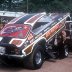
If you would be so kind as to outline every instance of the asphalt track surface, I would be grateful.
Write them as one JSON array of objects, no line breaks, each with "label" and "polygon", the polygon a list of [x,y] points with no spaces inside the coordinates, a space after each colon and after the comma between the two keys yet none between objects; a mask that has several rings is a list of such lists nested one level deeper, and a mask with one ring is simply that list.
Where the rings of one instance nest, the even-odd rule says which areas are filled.
[{"label": "asphalt track surface", "polygon": [[37,70],[31,70],[18,66],[4,65],[0,64],[0,72],[72,72],[72,53],[69,53],[71,54],[67,57],[69,58],[65,58],[60,60],[61,59],[51,60],[46,60],[41,68]]}]

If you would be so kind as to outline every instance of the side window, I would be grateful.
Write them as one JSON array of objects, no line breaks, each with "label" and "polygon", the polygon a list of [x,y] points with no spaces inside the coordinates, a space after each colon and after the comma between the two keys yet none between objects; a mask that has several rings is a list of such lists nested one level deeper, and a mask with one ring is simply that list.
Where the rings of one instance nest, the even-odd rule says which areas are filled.
[{"label": "side window", "polygon": [[36,29],[42,26],[43,26],[49,22],[37,22],[33,27],[32,31],[33,30]]},{"label": "side window", "polygon": [[32,31],[35,33],[38,33],[42,31],[43,30],[45,30],[43,29],[47,27],[47,22],[37,22],[33,27]]},{"label": "side window", "polygon": [[33,27],[32,31],[33,30],[34,30],[38,28],[39,26],[40,28],[40,24],[38,23],[36,23]]},{"label": "side window", "polygon": [[32,31],[37,34],[38,33],[42,31],[47,27],[48,28],[50,28],[53,22],[53,21],[49,16],[45,16],[43,17],[37,21],[35,25],[33,27]]}]

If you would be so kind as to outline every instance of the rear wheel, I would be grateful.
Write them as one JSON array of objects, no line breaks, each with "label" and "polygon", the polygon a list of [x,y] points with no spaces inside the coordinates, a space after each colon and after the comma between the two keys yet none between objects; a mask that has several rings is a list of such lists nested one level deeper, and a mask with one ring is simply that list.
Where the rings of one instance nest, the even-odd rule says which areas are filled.
[{"label": "rear wheel", "polygon": [[64,57],[68,57],[69,52],[68,51],[68,46],[66,44],[64,47]]},{"label": "rear wheel", "polygon": [[59,58],[63,58],[68,57],[68,53],[69,54],[67,45],[65,45],[65,46],[59,49]]},{"label": "rear wheel", "polygon": [[58,41],[58,54],[59,58],[64,58],[68,56],[69,52],[68,51],[68,47],[66,43],[67,42],[66,33],[64,30],[60,33]]}]

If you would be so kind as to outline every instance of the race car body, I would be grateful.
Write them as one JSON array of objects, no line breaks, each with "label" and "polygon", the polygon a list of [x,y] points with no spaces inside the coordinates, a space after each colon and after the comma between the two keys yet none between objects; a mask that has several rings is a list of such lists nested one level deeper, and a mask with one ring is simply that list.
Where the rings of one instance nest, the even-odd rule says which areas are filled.
[{"label": "race car body", "polygon": [[48,45],[53,38],[55,38],[56,35],[62,32],[65,28],[65,26],[66,18],[69,17],[69,13],[47,13],[49,14],[43,13],[35,13],[31,14],[26,14],[23,16],[16,18],[12,20],[7,24],[4,27],[0,32],[0,55],[2,56],[6,56],[15,57],[24,58],[28,56],[29,56],[27,62],[28,62],[28,66],[30,62],[30,67],[33,68],[40,68],[43,62],[44,57],[43,56],[47,53],[49,48]]}]

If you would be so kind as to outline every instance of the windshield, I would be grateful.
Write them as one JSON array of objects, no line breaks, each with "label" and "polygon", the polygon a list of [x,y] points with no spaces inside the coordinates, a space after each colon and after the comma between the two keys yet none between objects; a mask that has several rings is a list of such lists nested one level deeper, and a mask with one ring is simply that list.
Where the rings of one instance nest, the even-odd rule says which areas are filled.
[{"label": "windshield", "polygon": [[28,25],[18,25],[10,24],[8,25],[7,25],[1,30],[0,35],[1,36],[13,37],[18,38],[25,38],[29,31],[30,30],[30,26]]}]

